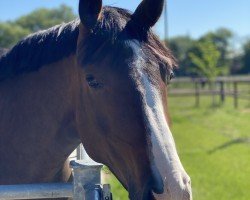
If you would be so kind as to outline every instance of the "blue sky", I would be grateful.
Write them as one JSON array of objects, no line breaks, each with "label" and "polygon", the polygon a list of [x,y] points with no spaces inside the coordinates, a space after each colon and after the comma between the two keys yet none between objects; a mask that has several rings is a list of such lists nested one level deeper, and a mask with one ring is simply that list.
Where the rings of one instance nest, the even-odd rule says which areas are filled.
[{"label": "blue sky", "polygon": [[[250,0],[211,0],[207,1],[203,0],[168,0],[169,31],[170,37],[181,35],[189,35],[196,38],[209,31],[214,30],[220,27],[225,27],[229,28],[237,34],[241,39],[250,35]],[[46,7],[50,8],[55,7],[63,3],[72,6],[76,12],[77,9],[78,0],[12,0],[0,0],[0,21],[2,21],[14,19],[21,15],[26,14],[35,9],[41,7]],[[140,2],[140,0],[104,0],[104,4],[122,7],[130,10],[134,10]],[[162,36],[164,32],[163,25],[163,20],[161,20],[155,28],[158,34]]]}]

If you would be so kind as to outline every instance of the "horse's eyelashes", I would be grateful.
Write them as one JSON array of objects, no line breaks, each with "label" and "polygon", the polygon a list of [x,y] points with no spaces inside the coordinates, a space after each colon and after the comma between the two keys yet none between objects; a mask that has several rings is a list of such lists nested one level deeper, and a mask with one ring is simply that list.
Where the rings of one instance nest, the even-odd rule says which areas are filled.
[{"label": "horse's eyelashes", "polygon": [[174,72],[172,70],[168,70],[168,66],[167,68],[166,64],[162,63],[160,63],[160,72],[162,79],[166,84],[170,84],[170,82],[175,76]]},{"label": "horse's eyelashes", "polygon": [[86,77],[86,81],[89,82],[96,80],[94,79],[96,78],[92,75],[87,75]]},{"label": "horse's eyelashes", "polygon": [[99,89],[103,87],[103,84],[99,83],[95,78],[93,75],[87,75],[86,78],[86,80],[89,86],[96,89]]},{"label": "horse's eyelashes", "polygon": [[175,76],[174,72],[171,71],[167,76],[166,79],[166,83],[169,84],[170,84],[171,81]]},{"label": "horse's eyelashes", "polygon": [[174,79],[175,77],[175,76],[174,72],[171,72],[170,75],[170,80]]}]

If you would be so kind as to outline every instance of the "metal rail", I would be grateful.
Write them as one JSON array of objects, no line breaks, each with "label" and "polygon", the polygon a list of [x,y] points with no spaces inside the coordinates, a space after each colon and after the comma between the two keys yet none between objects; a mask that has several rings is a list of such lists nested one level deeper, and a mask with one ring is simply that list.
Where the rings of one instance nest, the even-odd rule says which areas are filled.
[{"label": "metal rail", "polygon": [[56,183],[54,184],[37,184],[17,185],[8,185],[0,186],[0,199],[3,200],[24,199],[37,199],[56,198],[73,197],[73,184],[71,183]]},{"label": "metal rail", "polygon": [[51,198],[49,199],[58,198],[73,198],[73,200],[112,200],[112,196],[109,185],[101,185],[101,173],[102,165],[91,160],[87,161],[72,161],[70,165],[73,170],[74,179],[73,183],[65,183],[43,184],[38,184],[16,185],[6,185],[0,186],[0,200],[29,199],[42,199]]}]

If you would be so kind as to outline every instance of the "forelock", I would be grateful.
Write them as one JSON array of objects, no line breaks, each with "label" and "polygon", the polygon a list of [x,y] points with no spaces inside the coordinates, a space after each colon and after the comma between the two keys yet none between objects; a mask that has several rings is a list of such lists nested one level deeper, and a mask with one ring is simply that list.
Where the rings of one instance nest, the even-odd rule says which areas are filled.
[{"label": "forelock", "polygon": [[172,69],[176,67],[176,62],[170,50],[166,48],[152,31],[153,30],[148,30],[138,29],[142,26],[139,26],[131,20],[131,13],[124,9],[113,7],[104,7],[102,11],[100,19],[96,26],[90,34],[84,38],[79,47],[80,51],[79,59],[81,59],[82,64],[85,65],[96,62],[101,60],[108,54],[115,54],[120,52],[114,52],[114,50],[122,50],[123,48],[127,48],[128,41],[137,41],[141,46],[144,52],[148,59],[154,62],[161,62],[165,64],[165,66]]}]

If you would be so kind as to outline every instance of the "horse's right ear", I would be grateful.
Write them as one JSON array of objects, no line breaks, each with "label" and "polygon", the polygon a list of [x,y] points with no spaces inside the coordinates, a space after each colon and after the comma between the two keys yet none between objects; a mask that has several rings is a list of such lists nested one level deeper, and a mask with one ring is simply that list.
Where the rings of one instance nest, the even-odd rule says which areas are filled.
[{"label": "horse's right ear", "polygon": [[136,10],[132,16],[132,20],[135,21],[137,25],[145,29],[149,29],[150,27],[154,26],[159,19],[163,11],[164,5],[164,0],[143,0]]},{"label": "horse's right ear", "polygon": [[81,22],[85,27],[91,30],[92,29],[93,29],[98,21],[102,8],[102,0],[80,0],[79,3],[79,14]]}]

